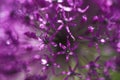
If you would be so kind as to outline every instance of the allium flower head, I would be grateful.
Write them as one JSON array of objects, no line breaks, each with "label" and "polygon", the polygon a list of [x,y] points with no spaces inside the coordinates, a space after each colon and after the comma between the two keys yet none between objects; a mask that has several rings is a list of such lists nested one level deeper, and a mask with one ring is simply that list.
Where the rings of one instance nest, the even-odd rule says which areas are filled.
[{"label": "allium flower head", "polygon": [[120,25],[119,27],[120,19],[119,0],[8,0],[10,1],[5,0],[1,0],[0,3],[0,79],[3,80],[59,80],[57,79],[64,80],[112,80],[111,72],[117,72],[120,66],[119,62],[120,62],[119,58],[120,46]]}]

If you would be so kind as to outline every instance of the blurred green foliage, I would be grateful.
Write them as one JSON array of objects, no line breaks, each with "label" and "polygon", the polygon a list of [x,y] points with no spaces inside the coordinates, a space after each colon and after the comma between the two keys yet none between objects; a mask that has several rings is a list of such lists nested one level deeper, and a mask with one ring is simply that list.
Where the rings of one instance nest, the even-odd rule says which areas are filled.
[{"label": "blurred green foliage", "polygon": [[111,72],[112,80],[120,80],[120,72]]}]

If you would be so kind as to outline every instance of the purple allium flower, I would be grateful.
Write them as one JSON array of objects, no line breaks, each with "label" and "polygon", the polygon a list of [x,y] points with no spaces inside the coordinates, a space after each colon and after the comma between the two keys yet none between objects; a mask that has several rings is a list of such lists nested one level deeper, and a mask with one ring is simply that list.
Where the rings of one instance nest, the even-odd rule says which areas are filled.
[{"label": "purple allium flower", "polygon": [[[119,70],[120,64],[119,66],[120,59],[119,61],[120,43],[120,25],[119,27],[120,19],[119,21],[120,15],[119,4],[120,0],[12,0],[6,1],[8,0],[0,0],[0,79],[3,80],[53,80],[60,77],[62,78],[59,80],[111,80],[110,71],[115,71]],[[110,49],[105,50],[108,45]],[[108,51],[112,49],[113,52]]]},{"label": "purple allium flower", "polygon": [[24,80],[46,80],[46,76],[41,76],[37,75],[33,76],[35,75],[31,76],[29,76]]}]

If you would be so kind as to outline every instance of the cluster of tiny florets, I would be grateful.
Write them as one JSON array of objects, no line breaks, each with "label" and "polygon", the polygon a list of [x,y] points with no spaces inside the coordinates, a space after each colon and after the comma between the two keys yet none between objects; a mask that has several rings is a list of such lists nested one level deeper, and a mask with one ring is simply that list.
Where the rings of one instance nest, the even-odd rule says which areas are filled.
[{"label": "cluster of tiny florets", "polygon": [[120,49],[120,9],[119,0],[7,0],[0,0],[0,80],[57,80],[61,78],[60,80],[111,80],[111,76],[110,71],[120,71],[120,61],[119,57]]}]

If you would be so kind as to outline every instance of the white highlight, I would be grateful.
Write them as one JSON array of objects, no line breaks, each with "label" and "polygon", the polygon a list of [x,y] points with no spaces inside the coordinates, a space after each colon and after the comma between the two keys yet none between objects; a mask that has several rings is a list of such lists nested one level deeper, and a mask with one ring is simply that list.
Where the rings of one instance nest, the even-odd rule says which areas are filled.
[{"label": "white highlight", "polygon": [[64,1],[62,0],[58,0],[58,3],[62,3]]},{"label": "white highlight", "polygon": [[105,39],[103,39],[99,40],[103,43],[105,43]]},{"label": "white highlight", "polygon": [[84,9],[78,8],[77,10],[82,13],[86,12],[88,10],[89,6],[88,6]]},{"label": "white highlight", "polygon": [[73,39],[74,41],[75,39],[75,38],[70,31],[69,27],[67,25],[66,29],[67,31]]},{"label": "white highlight", "polygon": [[47,60],[45,59],[41,59],[41,60],[42,63],[40,63],[44,65],[47,64]]},{"label": "white highlight", "polygon": [[120,48],[120,41],[117,45],[118,48]]},{"label": "white highlight", "polygon": [[10,45],[10,41],[8,39],[6,42],[7,45]]},{"label": "white highlight", "polygon": [[67,7],[60,4],[58,6],[63,9],[63,10],[68,12],[72,11],[72,8],[71,7]]}]

